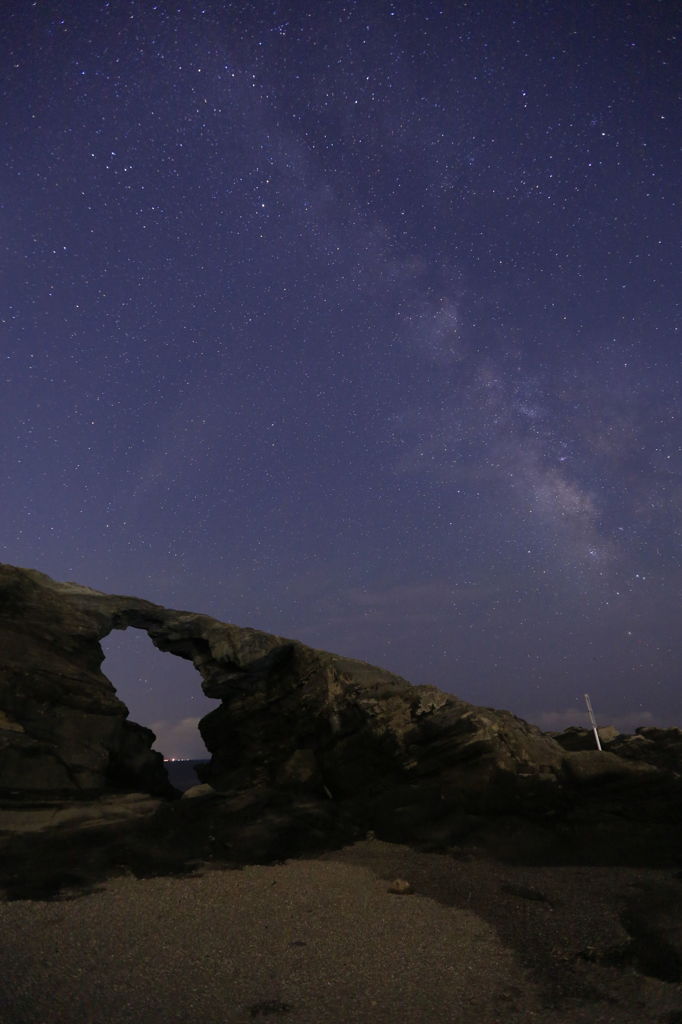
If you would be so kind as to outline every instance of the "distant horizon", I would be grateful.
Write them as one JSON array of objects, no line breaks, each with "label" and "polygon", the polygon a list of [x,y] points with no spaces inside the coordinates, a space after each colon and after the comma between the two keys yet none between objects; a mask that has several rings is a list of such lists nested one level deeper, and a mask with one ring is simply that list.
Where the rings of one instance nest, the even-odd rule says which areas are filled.
[{"label": "distant horizon", "polygon": [[209,754],[209,757],[204,758],[186,757],[163,757],[164,763],[174,763],[184,761],[191,761],[195,762],[204,761],[209,761],[211,758]]}]

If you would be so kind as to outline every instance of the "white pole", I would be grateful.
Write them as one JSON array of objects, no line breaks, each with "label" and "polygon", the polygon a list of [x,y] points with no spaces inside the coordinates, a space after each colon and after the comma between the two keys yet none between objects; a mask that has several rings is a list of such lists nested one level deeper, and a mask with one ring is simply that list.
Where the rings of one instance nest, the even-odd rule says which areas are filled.
[{"label": "white pole", "polygon": [[589,695],[585,692],[584,697],[586,704],[588,713],[596,741],[597,748],[601,751],[602,749],[596,721],[593,711]]}]

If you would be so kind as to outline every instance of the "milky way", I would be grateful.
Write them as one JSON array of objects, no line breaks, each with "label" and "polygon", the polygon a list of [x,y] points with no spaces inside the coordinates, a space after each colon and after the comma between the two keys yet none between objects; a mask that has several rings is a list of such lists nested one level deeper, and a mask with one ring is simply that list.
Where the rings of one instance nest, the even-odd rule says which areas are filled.
[{"label": "milky way", "polygon": [[[10,2],[3,29],[3,300],[0,380],[2,444],[1,559],[111,592],[125,592],[274,632],[384,665],[418,683],[431,682],[472,702],[507,707],[548,727],[582,721],[587,689],[599,716],[623,726],[679,723],[682,459],[679,311],[680,29],[677,3],[579,4],[280,2]],[[138,717],[168,733],[195,713],[175,667],[159,689],[132,648],[120,660],[119,690]]]}]

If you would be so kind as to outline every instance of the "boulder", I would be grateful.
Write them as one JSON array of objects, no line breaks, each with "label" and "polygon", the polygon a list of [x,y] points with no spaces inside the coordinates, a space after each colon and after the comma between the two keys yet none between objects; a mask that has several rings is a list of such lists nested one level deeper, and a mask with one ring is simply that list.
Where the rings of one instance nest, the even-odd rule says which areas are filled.
[{"label": "boulder", "polygon": [[594,749],[587,751],[574,751],[567,753],[564,759],[564,765],[568,776],[574,781],[580,784],[591,784],[624,779],[629,780],[638,779],[645,775],[657,774],[656,768],[650,764],[629,762],[618,756],[608,751]]},{"label": "boulder", "polygon": [[[682,775],[682,729],[674,727],[670,728],[661,728],[649,726],[638,728],[634,735],[623,735],[611,725],[597,729],[604,750],[627,760],[651,765],[663,770]],[[569,727],[562,732],[549,734],[561,747],[568,751],[596,751],[594,732],[590,729],[579,727]]]},{"label": "boulder", "polygon": [[[554,740],[567,751],[589,751],[597,749],[593,730],[581,727],[571,726],[559,733],[551,733]],[[616,740],[620,734],[613,726],[605,726],[597,729],[602,748],[610,748],[610,744]]]},{"label": "boulder", "polygon": [[678,775],[682,775],[682,730],[678,728],[660,728],[648,726],[637,729],[635,734],[630,736],[619,736],[609,749],[622,758],[640,763],[647,763],[665,771],[673,772]]},{"label": "boulder", "polygon": [[197,784],[197,785],[190,787],[182,793],[182,799],[187,800],[213,798],[220,795],[208,784]]}]

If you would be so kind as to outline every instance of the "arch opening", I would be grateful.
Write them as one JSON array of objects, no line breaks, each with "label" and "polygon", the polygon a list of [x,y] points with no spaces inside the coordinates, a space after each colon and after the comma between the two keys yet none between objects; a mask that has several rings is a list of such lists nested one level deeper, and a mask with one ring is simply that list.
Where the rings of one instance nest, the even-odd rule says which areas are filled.
[{"label": "arch opening", "polygon": [[217,701],[206,697],[203,693],[199,674],[191,662],[156,648],[144,629],[135,627],[114,630],[100,641],[105,658],[101,668],[104,674],[114,687],[117,695],[129,709],[129,720],[152,730],[156,737],[153,749],[162,754],[171,783],[179,789],[185,789],[199,782],[193,768],[198,763],[204,763],[211,758],[198,729],[198,721],[216,707]]}]

